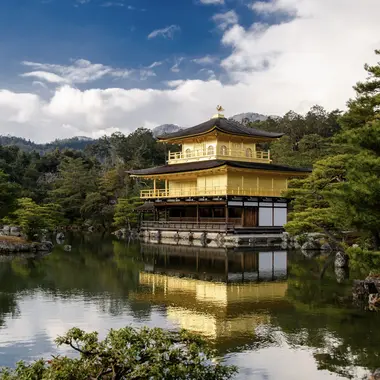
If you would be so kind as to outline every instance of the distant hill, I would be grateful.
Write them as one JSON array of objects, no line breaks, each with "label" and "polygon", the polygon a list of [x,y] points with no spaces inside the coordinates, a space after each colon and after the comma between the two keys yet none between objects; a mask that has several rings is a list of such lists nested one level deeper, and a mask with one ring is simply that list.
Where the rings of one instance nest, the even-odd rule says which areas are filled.
[{"label": "distant hill", "polygon": [[166,135],[167,134],[176,132],[183,129],[184,128],[177,126],[179,125],[171,124],[163,124],[152,129],[152,132],[154,137]]},{"label": "distant hill", "polygon": [[264,121],[268,119],[268,116],[256,113],[250,112],[246,112],[248,113],[243,113],[232,116],[230,119],[234,120],[243,124],[247,124],[249,122],[260,121]]},{"label": "distant hill", "polygon": [[82,136],[65,139],[57,139],[52,142],[44,144],[38,144],[33,142],[33,141],[18,137],[7,135],[9,136],[0,136],[0,146],[17,146],[22,150],[27,152],[36,151],[42,154],[57,149],[64,149],[83,150],[87,145],[95,143],[98,140],[94,140],[88,137],[82,137]]},{"label": "distant hill", "polygon": [[[256,113],[250,112],[246,112],[248,113],[243,113],[235,115],[229,118],[230,119],[234,120],[243,124],[246,124],[250,122],[259,121],[264,121],[268,119],[268,116]],[[154,137],[161,136],[167,134],[176,132],[185,128],[183,128],[177,125],[173,124],[163,124],[152,129],[152,130]]]},{"label": "distant hill", "polygon": [[[99,140],[84,136],[79,136],[66,139],[57,139],[49,143],[43,144],[38,144],[30,140],[18,137],[10,136],[11,135],[3,136],[0,135],[0,146],[17,146],[22,150],[27,152],[36,151],[42,154],[57,149],[63,149],[84,150],[87,145],[94,144]],[[261,114],[250,112],[235,115],[229,118],[244,124],[249,122],[260,121],[264,121],[269,117]],[[151,129],[154,137],[176,132],[184,128],[174,124],[164,124]]]}]

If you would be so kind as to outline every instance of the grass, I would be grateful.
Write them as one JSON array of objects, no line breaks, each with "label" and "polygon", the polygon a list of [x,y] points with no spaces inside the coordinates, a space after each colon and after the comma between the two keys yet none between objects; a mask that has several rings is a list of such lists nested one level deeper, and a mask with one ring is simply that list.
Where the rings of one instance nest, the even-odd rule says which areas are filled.
[{"label": "grass", "polygon": [[24,238],[12,236],[0,236],[0,241],[4,242],[15,243],[25,243],[27,242]]}]

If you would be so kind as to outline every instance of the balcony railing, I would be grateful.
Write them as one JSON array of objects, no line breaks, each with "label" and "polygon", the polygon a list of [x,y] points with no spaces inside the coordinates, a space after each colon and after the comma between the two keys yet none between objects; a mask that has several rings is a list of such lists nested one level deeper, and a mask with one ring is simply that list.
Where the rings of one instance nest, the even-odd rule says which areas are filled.
[{"label": "balcony railing", "polygon": [[[207,230],[223,231],[232,229],[239,224],[236,222],[230,222],[226,223],[225,219],[222,221],[206,221],[208,222],[200,221],[175,221],[171,220],[167,221],[142,221],[140,226],[144,229],[173,229],[177,230],[181,229],[188,230],[209,231]],[[240,223],[241,225],[241,219],[239,219]]]},{"label": "balcony railing", "polygon": [[270,155],[270,151],[253,151],[249,148],[244,150],[218,149],[217,151],[209,149],[205,150],[196,150],[181,152],[168,152],[168,163],[173,164],[190,162],[206,160],[219,159],[223,160],[224,159],[241,161],[250,162],[262,162],[269,163],[271,162]]},{"label": "balcony railing", "polygon": [[142,199],[159,198],[176,198],[198,196],[225,196],[229,195],[238,196],[281,196],[282,192],[287,189],[258,188],[223,187],[198,188],[176,189],[156,189],[142,190],[140,195]]}]

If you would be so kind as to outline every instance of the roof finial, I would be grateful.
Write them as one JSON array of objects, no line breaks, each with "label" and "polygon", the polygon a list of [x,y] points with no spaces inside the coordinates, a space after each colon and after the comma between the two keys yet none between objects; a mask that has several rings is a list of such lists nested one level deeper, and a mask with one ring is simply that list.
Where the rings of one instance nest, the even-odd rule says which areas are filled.
[{"label": "roof finial", "polygon": [[217,105],[216,109],[218,113],[213,116],[212,118],[222,118],[226,117],[221,113],[225,110],[224,109],[221,105]]}]

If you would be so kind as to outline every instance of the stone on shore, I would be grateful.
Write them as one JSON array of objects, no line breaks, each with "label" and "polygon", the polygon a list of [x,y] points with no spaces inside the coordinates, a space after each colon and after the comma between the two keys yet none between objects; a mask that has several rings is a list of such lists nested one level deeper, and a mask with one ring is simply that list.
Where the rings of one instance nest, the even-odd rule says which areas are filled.
[{"label": "stone on shore", "polygon": [[334,262],[334,266],[340,268],[344,268],[348,266],[348,263],[349,259],[348,255],[343,252],[340,251],[336,253]]},{"label": "stone on shore", "polygon": [[51,242],[46,241],[41,243],[33,242],[28,242],[21,238],[17,237],[5,236],[0,237],[0,254],[19,253],[42,252],[51,252],[54,246]]}]

